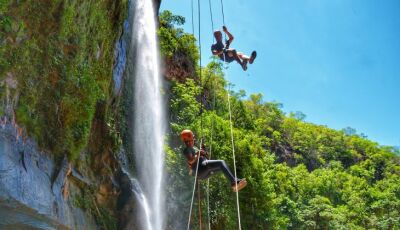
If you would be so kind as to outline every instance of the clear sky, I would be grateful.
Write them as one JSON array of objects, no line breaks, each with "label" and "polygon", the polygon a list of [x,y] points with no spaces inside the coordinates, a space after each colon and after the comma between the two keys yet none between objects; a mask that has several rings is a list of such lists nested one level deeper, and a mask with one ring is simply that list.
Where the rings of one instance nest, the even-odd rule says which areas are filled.
[{"label": "clear sky", "polygon": [[[243,72],[238,64],[232,63],[227,71],[227,79],[235,85],[235,90],[244,89],[248,95],[261,92],[265,101],[274,101],[282,103],[284,112],[301,111],[306,115],[306,121],[327,126],[336,129],[351,127],[356,129],[358,133],[364,133],[370,139],[384,145],[400,146],[400,0],[286,0],[282,1],[268,0],[223,0],[226,26],[236,38],[230,47],[246,53],[257,50],[258,56],[254,64],[249,66],[247,71]],[[211,55],[212,30],[208,0],[201,0],[201,35],[203,63],[207,63]],[[167,9],[186,18],[185,30],[191,33],[191,0],[162,0],[161,10]],[[220,0],[211,0],[215,27],[222,27],[222,17]],[[197,0],[194,0],[195,20],[195,33],[198,37]]]}]

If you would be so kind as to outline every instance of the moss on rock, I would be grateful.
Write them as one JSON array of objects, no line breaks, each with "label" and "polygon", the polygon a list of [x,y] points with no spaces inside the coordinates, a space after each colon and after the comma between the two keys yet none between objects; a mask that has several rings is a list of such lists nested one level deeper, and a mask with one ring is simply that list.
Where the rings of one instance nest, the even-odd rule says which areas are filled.
[{"label": "moss on rock", "polygon": [[107,101],[112,83],[113,50],[114,44],[120,33],[122,21],[126,15],[127,0],[114,1],[110,0],[102,1],[89,0],[84,2],[76,0],[38,1],[30,0],[17,2],[1,0],[0,7],[0,43],[4,44],[0,47],[0,81],[4,78],[7,72],[13,73],[17,78],[18,85],[16,92],[19,99],[15,109],[16,121],[26,128],[28,135],[35,137],[40,146],[58,155],[68,154],[71,159],[75,159],[81,150],[87,145],[96,106],[99,101]]}]

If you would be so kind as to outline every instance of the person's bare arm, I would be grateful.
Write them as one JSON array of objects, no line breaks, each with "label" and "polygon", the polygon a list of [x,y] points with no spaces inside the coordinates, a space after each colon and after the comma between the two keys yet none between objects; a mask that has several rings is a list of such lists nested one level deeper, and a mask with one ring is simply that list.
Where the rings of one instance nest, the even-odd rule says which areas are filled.
[{"label": "person's bare arm", "polygon": [[191,165],[196,162],[199,156],[199,154],[194,154],[196,155],[191,154],[187,154],[189,155],[186,155],[187,161],[189,164],[190,165]]},{"label": "person's bare arm", "polygon": [[208,153],[206,149],[206,147],[204,143],[203,142],[201,148],[200,152],[201,156],[203,156],[207,158],[208,160],[209,158],[209,157]]},{"label": "person's bare arm", "polygon": [[201,154],[201,156],[203,156],[207,159],[209,159],[209,155],[207,151],[202,151]]},{"label": "person's bare arm", "polygon": [[228,37],[229,38],[228,43],[230,45],[234,39],[233,35],[229,32],[226,26],[223,26],[223,30]]},{"label": "person's bare arm", "polygon": [[186,157],[188,161],[189,164],[192,164],[197,161],[200,156],[203,156],[207,158],[208,160],[209,156],[208,158],[208,152],[204,150],[206,149],[202,149],[198,151],[197,150],[196,154],[190,154],[186,155]]}]

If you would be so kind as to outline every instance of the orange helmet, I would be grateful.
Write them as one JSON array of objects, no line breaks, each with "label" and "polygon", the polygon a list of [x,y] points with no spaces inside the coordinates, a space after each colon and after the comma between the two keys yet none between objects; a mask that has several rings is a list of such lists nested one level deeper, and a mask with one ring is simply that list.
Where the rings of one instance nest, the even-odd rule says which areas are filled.
[{"label": "orange helmet", "polygon": [[192,141],[194,140],[194,135],[192,131],[190,130],[183,130],[180,135],[181,138],[183,142]]}]

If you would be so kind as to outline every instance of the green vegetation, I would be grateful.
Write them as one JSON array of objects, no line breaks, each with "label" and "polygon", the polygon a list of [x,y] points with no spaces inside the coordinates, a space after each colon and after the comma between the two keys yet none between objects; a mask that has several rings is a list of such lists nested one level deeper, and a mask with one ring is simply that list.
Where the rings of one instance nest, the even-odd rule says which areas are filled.
[{"label": "green vegetation", "polygon": [[[338,130],[305,122],[302,113],[284,114],[279,103],[263,101],[261,95],[250,95],[247,99],[244,91],[231,92],[231,103],[238,174],[247,178],[249,185],[240,194],[242,225],[244,229],[400,229],[400,167],[399,150],[391,147],[381,146],[350,129]],[[89,147],[94,154],[111,149],[120,139],[110,107],[111,76],[114,44],[120,33],[119,28],[126,12],[127,1],[31,0],[18,1],[0,0],[0,116],[8,112],[3,109],[9,105],[13,106],[17,122],[46,149],[59,156],[66,154],[73,160],[88,145],[90,133],[96,133]],[[174,221],[186,224],[187,218],[185,210],[189,209],[193,177],[188,177],[185,159],[180,152],[178,133],[185,128],[193,129],[199,138],[204,137],[214,159],[223,159],[233,167],[227,95],[228,84],[224,78],[221,64],[213,61],[203,68],[200,82],[198,61],[199,53],[194,36],[176,27],[185,23],[184,18],[165,11],[160,16],[160,28],[158,32],[162,54],[168,60],[184,57],[189,60],[188,68],[193,65],[196,71],[186,71],[194,74],[183,81],[180,75],[175,78],[181,80],[171,82],[171,100],[170,115],[172,131],[170,136],[171,146],[167,147],[168,190],[170,206],[168,228],[173,229]],[[211,178],[210,195],[212,229],[236,229],[236,214],[235,197],[222,175]],[[116,229],[116,221],[104,207],[98,207],[94,198],[95,188],[87,188],[73,198],[74,204],[90,212],[103,229]],[[204,102],[205,110],[201,114],[200,101]],[[111,167],[103,169],[110,175]],[[93,125],[94,118],[98,118],[98,124]],[[203,194],[205,190],[205,183],[201,183]],[[204,212],[206,205],[203,198],[202,205]],[[16,81],[15,88],[10,82]]]},{"label": "green vegetation", "polygon": [[160,46],[162,55],[170,58],[177,54],[183,54],[191,60],[194,65],[199,58],[199,53],[197,48],[195,44],[195,37],[191,34],[185,33],[182,28],[174,28],[174,24],[177,25],[183,25],[185,22],[185,17],[173,15],[170,11],[163,11],[159,16],[160,28],[158,31],[158,35],[160,39]]},{"label": "green vegetation", "polygon": [[[15,112],[17,123],[24,127],[29,135],[35,137],[41,147],[49,150],[57,155],[68,154],[71,159],[76,159],[79,153],[87,144],[97,103],[108,100],[112,82],[112,71],[114,44],[120,33],[120,26],[125,16],[127,0],[115,1],[110,0],[102,1],[96,1],[92,0],[84,1],[71,0],[41,1],[28,0],[24,1],[14,1],[0,0],[0,77],[4,78],[8,73],[14,76],[18,84],[16,91]],[[6,100],[3,92],[0,97],[4,105]],[[3,83],[1,93],[5,87]]]},{"label": "green vegetation", "polygon": [[[334,130],[327,127],[304,122],[304,114],[300,113],[285,114],[277,102],[263,102],[261,95],[251,95],[247,99],[244,91],[231,92],[232,114],[238,175],[246,177],[249,185],[240,192],[241,218],[243,229],[400,229],[400,164],[399,151],[391,147],[381,146],[362,135],[357,135],[352,129]],[[167,192],[171,198],[168,227],[172,228],[180,224],[185,227],[188,216],[185,210],[189,210],[193,181],[193,177],[189,177],[185,160],[181,153],[179,134],[182,129],[193,129],[199,141],[202,136],[212,153],[212,159],[224,159],[233,169],[232,149],[230,139],[230,133],[227,94],[228,83],[224,80],[221,64],[212,61],[203,71],[203,80],[199,81],[198,75],[192,77],[183,82],[172,82],[170,115],[172,130],[170,137],[171,146],[167,147],[167,159],[166,166],[169,173]],[[237,220],[235,194],[230,191],[228,184],[221,174],[210,179],[210,204],[212,229],[236,229]],[[160,36],[163,54],[173,56],[176,49],[170,48],[182,43],[173,39],[170,45],[169,36]],[[183,20],[167,13],[169,20],[160,30],[165,34],[174,34],[182,31],[171,26],[176,21],[179,25]],[[206,208],[206,182],[202,182],[202,198],[203,221],[207,219]],[[192,49],[195,45],[193,41],[184,48],[191,53],[197,53]],[[200,98],[204,101],[205,111],[200,113]],[[194,213],[193,225],[195,230],[198,223]],[[200,92],[204,92],[205,98],[200,97]],[[191,60],[196,63],[196,57]],[[204,83],[201,87],[198,82]]]},{"label": "green vegetation", "polygon": [[77,194],[73,196],[72,202],[74,206],[82,209],[95,218],[95,220],[101,228],[102,229],[117,229],[117,221],[113,214],[111,213],[106,209],[98,206],[95,200],[96,199],[94,195],[96,190],[93,188],[84,188],[86,189],[82,189],[81,194]]},{"label": "green vegetation", "polygon": [[174,15],[169,11],[164,11],[159,16],[160,27],[158,31],[158,37],[159,35],[161,53],[163,57],[166,69],[164,71],[164,75],[166,79],[182,81],[195,73],[197,62],[199,58],[199,52],[195,44],[195,37],[191,34],[185,33],[182,28],[175,28],[173,24],[180,25],[184,24],[185,20],[183,17]]}]

